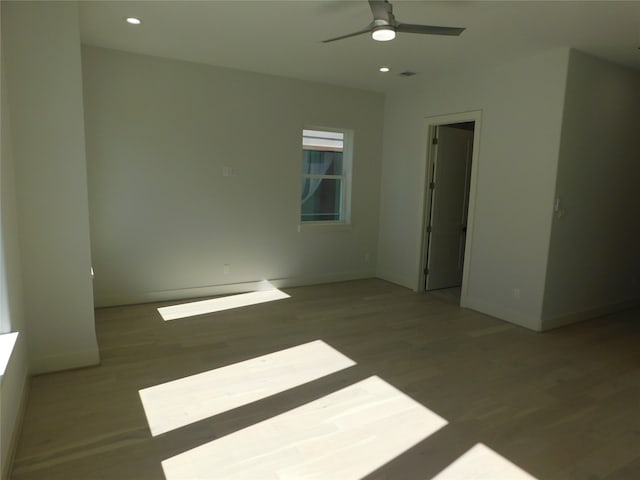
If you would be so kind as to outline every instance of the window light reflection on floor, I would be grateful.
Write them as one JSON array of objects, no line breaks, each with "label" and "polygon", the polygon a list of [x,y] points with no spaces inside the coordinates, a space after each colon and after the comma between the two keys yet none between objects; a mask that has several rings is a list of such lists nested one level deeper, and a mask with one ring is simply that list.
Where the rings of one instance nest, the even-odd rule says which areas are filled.
[{"label": "window light reflection on floor", "polygon": [[312,342],[173,381],[140,390],[139,393],[152,435],[158,435],[290,389],[352,366],[356,363],[321,340]]},{"label": "window light reflection on floor", "polygon": [[433,480],[538,480],[526,472],[485,445],[478,443],[432,479]]},{"label": "window light reflection on floor", "polygon": [[377,377],[373,376],[304,405],[165,460],[161,463],[167,480],[191,478],[217,478],[226,480],[275,478],[285,480],[306,478],[352,480],[361,479],[448,424],[444,419]]},{"label": "window light reflection on floor", "polygon": [[18,337],[19,333],[17,332],[12,332],[14,333],[0,334],[0,381],[4,374],[12,353]]},{"label": "window light reflection on floor", "polygon": [[211,313],[248,306],[289,298],[289,295],[276,288],[269,288],[247,293],[227,296],[158,308],[158,311],[165,321],[173,320]]}]

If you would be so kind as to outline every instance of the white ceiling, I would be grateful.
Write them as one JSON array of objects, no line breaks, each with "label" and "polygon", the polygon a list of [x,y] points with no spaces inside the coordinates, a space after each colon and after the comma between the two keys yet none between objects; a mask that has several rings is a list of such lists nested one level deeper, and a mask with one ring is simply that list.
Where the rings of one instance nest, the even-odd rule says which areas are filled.
[{"label": "white ceiling", "polygon": [[[480,1],[476,0],[442,1],[393,0],[394,13],[399,22],[466,27],[466,31],[459,37],[401,34],[393,42],[374,42],[367,34],[324,45],[321,40],[360,30],[372,20],[367,0],[212,1],[88,1],[80,2],[81,32],[83,43],[122,50],[270,74],[381,91],[402,87],[430,76],[484,68],[553,47],[573,47],[602,58],[640,70],[640,1]],[[134,28],[123,21],[126,16],[139,16],[144,23]],[[408,78],[397,76],[403,70],[416,71],[418,75]],[[378,66],[391,66],[391,73],[378,73]]]}]

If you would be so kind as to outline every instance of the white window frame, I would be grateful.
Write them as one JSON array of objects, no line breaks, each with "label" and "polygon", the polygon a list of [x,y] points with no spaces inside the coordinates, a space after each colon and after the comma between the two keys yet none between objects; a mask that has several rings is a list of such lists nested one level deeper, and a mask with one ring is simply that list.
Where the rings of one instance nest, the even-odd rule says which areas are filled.
[{"label": "white window frame", "polygon": [[351,186],[353,155],[353,140],[354,134],[353,130],[342,128],[306,125],[301,132],[302,138],[305,130],[311,130],[341,133],[343,134],[343,140],[342,175],[319,175],[302,173],[301,179],[313,178],[330,179],[342,179],[342,191],[340,209],[340,220],[302,220],[302,204],[300,200],[300,208],[298,216],[299,226],[299,230],[309,227],[313,228],[318,227],[330,227],[337,229],[348,228],[351,224]]}]

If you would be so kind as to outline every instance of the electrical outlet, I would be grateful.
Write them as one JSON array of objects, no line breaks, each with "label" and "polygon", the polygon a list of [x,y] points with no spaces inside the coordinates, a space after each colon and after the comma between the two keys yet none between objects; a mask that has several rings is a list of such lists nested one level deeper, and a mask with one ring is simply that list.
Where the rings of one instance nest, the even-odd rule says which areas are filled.
[{"label": "electrical outlet", "polygon": [[513,298],[516,299],[520,299],[521,296],[521,292],[519,288],[514,288],[513,291]]},{"label": "electrical outlet", "polygon": [[229,274],[230,272],[230,264],[224,264],[223,269],[223,273],[225,274]]},{"label": "electrical outlet", "polygon": [[364,255],[364,261],[368,263],[370,260],[371,256],[370,252],[366,252]]}]

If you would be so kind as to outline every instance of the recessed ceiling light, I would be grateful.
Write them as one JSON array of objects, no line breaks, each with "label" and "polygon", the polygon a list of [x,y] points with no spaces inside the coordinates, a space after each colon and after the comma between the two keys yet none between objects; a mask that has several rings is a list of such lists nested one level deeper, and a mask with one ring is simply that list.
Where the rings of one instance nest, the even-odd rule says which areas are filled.
[{"label": "recessed ceiling light", "polygon": [[136,17],[128,17],[124,20],[128,23],[132,25],[138,25],[142,23],[140,19]]},{"label": "recessed ceiling light", "polygon": [[380,72],[384,72],[385,73],[390,71],[390,68],[385,66],[381,67],[379,69]]}]

